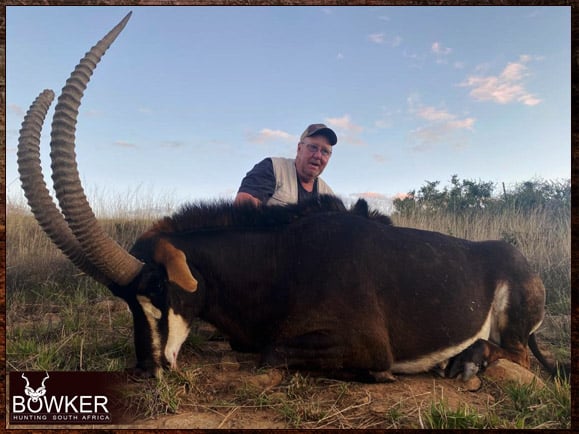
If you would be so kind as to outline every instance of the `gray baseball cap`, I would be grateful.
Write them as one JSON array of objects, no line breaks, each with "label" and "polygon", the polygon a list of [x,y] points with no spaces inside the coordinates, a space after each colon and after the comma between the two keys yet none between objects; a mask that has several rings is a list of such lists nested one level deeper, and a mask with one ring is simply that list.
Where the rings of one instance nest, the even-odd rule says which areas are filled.
[{"label": "gray baseball cap", "polygon": [[322,135],[328,139],[330,145],[334,146],[337,142],[337,136],[334,131],[323,124],[310,124],[306,129],[300,137],[300,142],[307,137],[318,135]]}]

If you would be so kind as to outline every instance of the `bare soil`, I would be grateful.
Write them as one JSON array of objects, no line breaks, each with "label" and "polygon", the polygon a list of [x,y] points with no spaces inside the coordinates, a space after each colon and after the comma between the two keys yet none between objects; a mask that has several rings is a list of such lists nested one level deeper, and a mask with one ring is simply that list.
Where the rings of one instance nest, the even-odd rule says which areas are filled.
[{"label": "bare soil", "polygon": [[[200,368],[195,387],[184,400],[177,414],[158,416],[147,420],[137,417],[127,420],[132,428],[227,428],[232,429],[255,428],[369,428],[421,427],[421,412],[425,411],[433,404],[443,400],[451,410],[466,405],[483,414],[495,400],[489,390],[467,391],[468,385],[459,380],[445,379],[432,374],[398,376],[394,383],[373,384],[340,381],[320,377],[315,374],[274,369],[259,369],[253,357],[231,351],[226,343],[210,342],[204,351],[202,364],[214,359]],[[410,407],[413,414],[406,413]]]},{"label": "bare soil", "polygon": [[[414,375],[398,375],[396,382],[377,384],[332,380],[313,373],[258,368],[257,356],[233,352],[226,341],[209,341],[190,354],[183,354],[186,364],[182,369],[194,373],[194,378],[182,391],[182,399],[176,414],[165,414],[146,418],[136,415],[126,420],[131,428],[155,428],[159,429],[186,428],[268,429],[281,428],[422,428],[427,426],[425,416],[436,404],[443,404],[450,412],[462,409],[485,416],[497,401],[503,399],[499,383],[504,382],[505,370],[516,381],[527,382],[536,378],[534,374],[509,362],[502,364],[487,375],[476,377],[467,383],[457,379],[442,378],[433,373]],[[532,371],[540,373],[538,362],[532,357]]]},{"label": "bare soil", "polygon": [[[329,428],[354,429],[424,428],[429,426],[427,418],[435,405],[443,405],[449,412],[462,410],[485,417],[505,397],[500,385],[505,380],[488,374],[467,383],[457,379],[442,378],[433,373],[414,375],[398,375],[395,382],[376,384],[328,379],[315,373],[259,368],[257,355],[234,352],[226,341],[215,333],[210,325],[198,331],[208,339],[199,346],[185,346],[180,357],[180,372],[166,374],[166,395],[162,396],[164,386],[154,380],[133,380],[123,385],[128,405],[120,424],[105,428],[158,429],[284,429],[299,428],[306,429]],[[540,346],[547,346],[546,336],[563,321],[569,327],[570,317],[547,321],[538,334]],[[527,382],[536,376],[514,364],[516,378],[528,374]],[[532,357],[532,372],[540,373],[538,362]],[[512,371],[512,367],[502,365],[497,371]],[[70,425],[59,427],[51,424],[50,428],[74,428]],[[85,425],[77,428],[90,428]]]}]

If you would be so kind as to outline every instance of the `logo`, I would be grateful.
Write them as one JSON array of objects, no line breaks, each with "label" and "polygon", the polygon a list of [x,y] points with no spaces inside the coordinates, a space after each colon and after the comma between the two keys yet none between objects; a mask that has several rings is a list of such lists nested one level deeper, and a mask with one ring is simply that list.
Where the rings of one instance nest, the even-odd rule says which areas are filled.
[{"label": "logo", "polygon": [[110,424],[115,422],[113,408],[118,396],[115,392],[113,386],[120,384],[114,373],[84,372],[28,372],[24,373],[10,372],[10,424],[18,425],[43,424]]},{"label": "logo", "polygon": [[46,377],[42,380],[42,385],[36,390],[30,387],[29,382],[23,372],[22,377],[26,382],[25,390],[25,394],[33,401],[31,402],[37,402],[40,398],[46,394],[45,382],[49,377],[48,373],[46,373]]}]

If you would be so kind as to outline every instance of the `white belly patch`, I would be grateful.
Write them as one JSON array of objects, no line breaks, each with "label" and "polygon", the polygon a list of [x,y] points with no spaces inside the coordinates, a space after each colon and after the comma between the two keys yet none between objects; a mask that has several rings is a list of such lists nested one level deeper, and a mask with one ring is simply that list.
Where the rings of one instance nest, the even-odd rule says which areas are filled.
[{"label": "white belly patch", "polygon": [[399,362],[395,362],[390,370],[394,373],[401,373],[410,374],[428,371],[441,362],[445,361],[461,352],[467,348],[472,344],[479,339],[488,339],[491,330],[492,316],[492,310],[488,315],[481,329],[472,337],[457,344],[426,355],[414,360]]},{"label": "white belly patch", "polygon": [[438,364],[447,360],[463,351],[479,339],[491,340],[500,346],[500,333],[508,324],[509,319],[507,312],[509,302],[510,290],[509,285],[505,282],[498,282],[491,308],[484,323],[478,332],[473,336],[457,344],[426,355],[414,360],[399,362],[394,362],[391,371],[395,373],[415,373],[428,371]]}]

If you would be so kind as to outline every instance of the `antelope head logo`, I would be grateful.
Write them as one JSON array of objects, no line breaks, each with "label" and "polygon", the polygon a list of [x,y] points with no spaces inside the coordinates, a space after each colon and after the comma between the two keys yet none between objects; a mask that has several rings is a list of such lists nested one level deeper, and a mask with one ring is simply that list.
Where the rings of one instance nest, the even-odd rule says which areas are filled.
[{"label": "antelope head logo", "polygon": [[35,390],[34,388],[30,387],[29,381],[23,372],[22,377],[26,382],[25,393],[33,402],[37,402],[40,398],[46,394],[45,381],[50,377],[46,371],[46,377],[42,380],[42,384],[39,388]]}]

